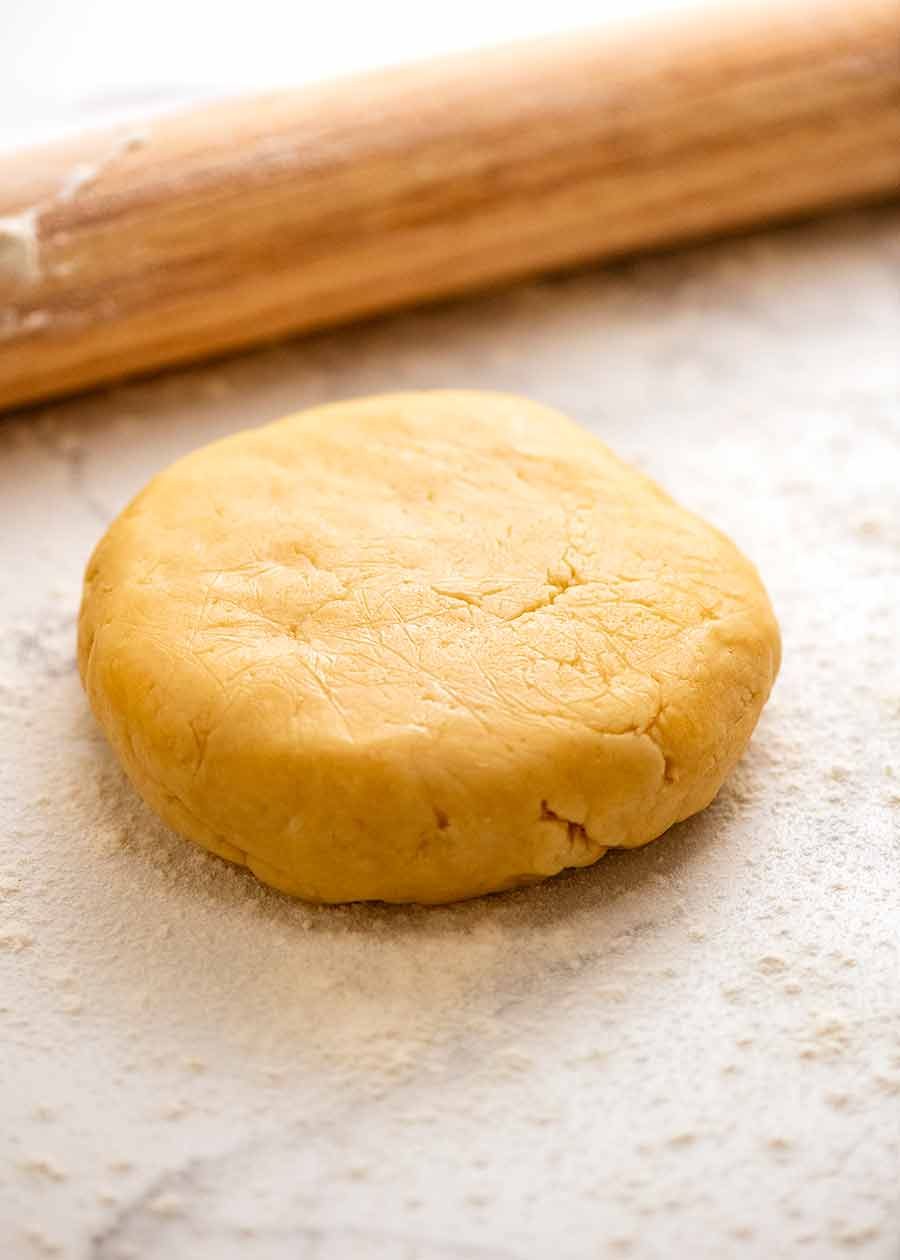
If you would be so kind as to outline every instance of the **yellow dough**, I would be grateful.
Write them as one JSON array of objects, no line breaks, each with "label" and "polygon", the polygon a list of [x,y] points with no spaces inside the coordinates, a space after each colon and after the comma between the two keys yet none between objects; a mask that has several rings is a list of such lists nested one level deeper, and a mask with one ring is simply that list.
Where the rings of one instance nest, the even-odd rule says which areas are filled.
[{"label": "yellow dough", "polygon": [[109,528],[88,566],[79,629],[79,665],[92,708],[136,789],[172,828],[279,888],[310,900],[450,901],[526,883],[594,862],[610,846],[640,846],[709,803],[748,741],[779,667],[779,633],[756,570],[729,541],[559,413],[517,397],[472,392],[393,394],[321,407],[201,448],[157,476]]}]

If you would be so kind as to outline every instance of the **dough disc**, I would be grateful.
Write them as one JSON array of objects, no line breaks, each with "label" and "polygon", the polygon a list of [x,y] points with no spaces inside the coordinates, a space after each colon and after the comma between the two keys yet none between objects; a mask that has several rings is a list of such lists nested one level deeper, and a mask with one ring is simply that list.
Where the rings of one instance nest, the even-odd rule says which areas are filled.
[{"label": "dough disc", "polygon": [[596,861],[610,846],[640,846],[708,804],[746,745],[778,670],[780,637],[767,597],[754,568],[723,534],[674,503],[652,482],[614,457],[598,440],[551,409],[514,397],[472,392],[433,392],[377,397],[325,406],[228,438],[189,455],[155,478],[110,527],[88,566],[79,630],[79,665],[92,708],[136,789],[171,827],[214,852],[249,867],[261,880],[309,900],[448,901],[515,886]]}]

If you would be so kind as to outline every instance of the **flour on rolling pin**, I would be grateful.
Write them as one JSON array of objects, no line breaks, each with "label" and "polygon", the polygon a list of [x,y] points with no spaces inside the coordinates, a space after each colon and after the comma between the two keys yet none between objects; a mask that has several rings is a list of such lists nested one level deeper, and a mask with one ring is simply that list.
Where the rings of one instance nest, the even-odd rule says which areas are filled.
[{"label": "flour on rolling pin", "polygon": [[[43,278],[40,229],[41,219],[51,208],[72,202],[82,190],[95,183],[102,174],[125,153],[141,148],[148,142],[150,133],[143,129],[131,132],[116,142],[105,156],[93,163],[80,162],[75,164],[53,195],[15,214],[0,218],[0,281],[11,282],[15,289],[26,290]],[[9,307],[0,306],[0,341],[22,333],[36,332],[52,324],[50,312],[40,308],[27,309],[23,302]],[[53,266],[54,274],[65,275],[69,269],[64,261]]]},{"label": "flour on rolling pin", "polygon": [[36,206],[15,215],[0,219],[0,276],[25,284],[40,275],[37,229],[40,211]]}]

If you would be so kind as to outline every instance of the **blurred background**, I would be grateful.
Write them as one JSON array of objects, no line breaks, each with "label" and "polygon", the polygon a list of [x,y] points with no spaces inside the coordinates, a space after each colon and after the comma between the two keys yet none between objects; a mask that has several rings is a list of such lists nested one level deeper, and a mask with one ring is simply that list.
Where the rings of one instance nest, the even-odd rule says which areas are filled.
[{"label": "blurred background", "polygon": [[[293,85],[463,49],[607,22],[633,21],[657,13],[708,7],[700,0],[558,0],[554,3],[486,3],[482,0],[463,0],[443,6],[398,0],[380,4],[340,2],[320,4],[257,0],[253,3],[224,4],[211,0],[159,0],[151,5],[124,4],[114,0],[4,0],[0,52],[0,147],[7,149],[94,123],[103,123],[230,92]],[[738,4],[740,0],[721,0],[716,9]]]}]

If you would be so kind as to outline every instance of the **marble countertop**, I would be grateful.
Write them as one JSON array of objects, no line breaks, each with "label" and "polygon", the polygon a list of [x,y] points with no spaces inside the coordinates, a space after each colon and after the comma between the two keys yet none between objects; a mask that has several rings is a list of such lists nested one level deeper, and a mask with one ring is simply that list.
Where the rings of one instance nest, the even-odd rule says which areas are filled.
[{"label": "marble countertop", "polygon": [[[896,1260],[900,1246],[900,897],[900,211],[888,208],[520,287],[490,297],[407,314],[0,420],[0,1256],[84,1260],[379,1260],[492,1260],[813,1256]],[[538,887],[450,908],[311,908],[289,901],[164,831],[128,789],[92,723],[73,668],[74,626],[82,568],[102,528],[154,471],[198,444],[315,402],[380,390],[456,385],[524,392],[568,411],[736,538],[762,569],[784,628],[784,669],[749,752],[712,807],[656,844]]]}]

